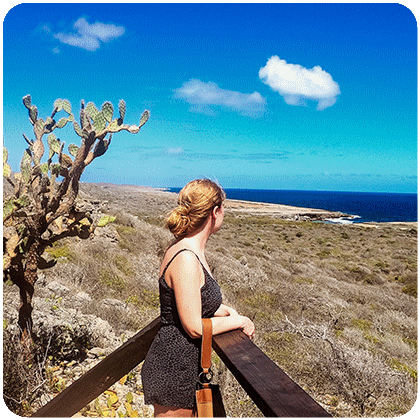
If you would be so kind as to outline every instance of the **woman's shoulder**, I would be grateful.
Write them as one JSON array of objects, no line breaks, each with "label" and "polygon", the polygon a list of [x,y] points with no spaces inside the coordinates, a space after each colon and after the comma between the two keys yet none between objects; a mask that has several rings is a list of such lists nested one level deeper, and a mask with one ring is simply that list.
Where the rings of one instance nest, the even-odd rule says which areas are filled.
[{"label": "woman's shoulder", "polygon": [[[181,265],[188,268],[195,269],[195,265],[199,266],[199,260],[195,252],[187,248],[182,244],[177,243],[169,248],[167,250],[162,261],[160,272],[162,276],[166,270],[170,270],[171,267],[177,268]],[[193,264],[196,260],[197,264]]]}]

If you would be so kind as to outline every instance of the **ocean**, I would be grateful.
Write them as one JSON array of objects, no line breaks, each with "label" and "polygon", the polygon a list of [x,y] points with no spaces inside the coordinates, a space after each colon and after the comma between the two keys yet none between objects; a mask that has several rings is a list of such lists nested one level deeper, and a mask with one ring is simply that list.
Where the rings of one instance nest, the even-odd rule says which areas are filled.
[{"label": "ocean", "polygon": [[[225,189],[228,198],[256,202],[260,202],[289,205],[299,207],[313,208],[340,212],[351,215],[351,218],[343,218],[331,220],[332,223],[351,223],[374,222],[414,222],[418,220],[417,207],[417,194],[346,192],[314,191],[274,190],[242,189]],[[169,191],[174,192],[179,192],[181,188],[170,188]]]}]

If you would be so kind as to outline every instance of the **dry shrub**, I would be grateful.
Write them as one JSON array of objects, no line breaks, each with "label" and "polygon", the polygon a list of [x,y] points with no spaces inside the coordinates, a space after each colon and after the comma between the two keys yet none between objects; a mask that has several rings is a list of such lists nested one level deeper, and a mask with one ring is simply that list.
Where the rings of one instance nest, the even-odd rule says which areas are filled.
[{"label": "dry shrub", "polygon": [[[46,403],[45,396],[49,393],[51,385],[48,374],[46,370],[50,358],[57,360],[55,351],[60,351],[58,346],[53,349],[54,345],[50,345],[54,341],[52,335],[46,342],[38,340],[31,348],[30,352],[21,345],[19,335],[6,330],[3,331],[3,393],[4,401],[7,407],[11,412],[20,416],[29,416],[41,406]],[[67,349],[71,351],[71,346],[67,345]]]},{"label": "dry shrub", "polygon": [[329,345],[323,345],[322,350],[314,353],[312,361],[317,372],[314,376],[318,390],[327,393],[338,395],[351,404],[352,408],[351,416],[394,416],[404,414],[410,410],[416,398],[414,382],[407,381],[406,375],[402,372],[397,372],[387,365],[383,357],[379,357],[368,350],[362,349],[356,349],[350,345],[337,340],[329,341]]}]

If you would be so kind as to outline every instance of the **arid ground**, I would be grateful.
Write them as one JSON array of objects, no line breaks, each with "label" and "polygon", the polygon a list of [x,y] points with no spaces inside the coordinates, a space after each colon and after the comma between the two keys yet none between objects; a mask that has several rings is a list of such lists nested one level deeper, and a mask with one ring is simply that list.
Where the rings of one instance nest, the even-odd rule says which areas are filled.
[{"label": "arid ground", "polygon": [[[340,417],[393,417],[407,413],[415,402],[417,389],[417,223],[402,223],[338,225],[321,222],[330,214],[308,209],[227,200],[224,227],[208,243],[207,257],[214,276],[221,286],[225,302],[252,319],[256,326],[255,343],[296,382],[331,414]],[[116,216],[115,222],[97,230],[91,239],[65,239],[45,251],[45,258],[56,261],[54,267],[42,271],[35,292],[33,316],[41,360],[38,367],[23,366],[16,356],[17,342],[16,318],[19,299],[16,286],[4,282],[4,391],[7,405],[20,415],[29,415],[159,314],[157,278],[161,258],[172,237],[164,227],[165,215],[176,204],[177,194],[149,188],[103,184],[83,184],[80,199],[94,205],[101,213]],[[151,408],[143,405],[139,366],[122,381],[79,413],[80,416],[128,416],[133,409],[138,416],[152,416]],[[221,384],[228,415],[236,417],[257,417],[262,415],[215,354],[216,381]]]}]

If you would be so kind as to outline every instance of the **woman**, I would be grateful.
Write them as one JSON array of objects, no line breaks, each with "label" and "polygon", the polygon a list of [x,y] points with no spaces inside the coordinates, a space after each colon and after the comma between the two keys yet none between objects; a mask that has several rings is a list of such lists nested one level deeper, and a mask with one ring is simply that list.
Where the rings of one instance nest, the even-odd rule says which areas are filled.
[{"label": "woman", "polygon": [[212,318],[213,335],[240,328],[251,340],[254,335],[254,325],[250,319],[240,315],[233,309],[223,304],[220,288],[212,276],[204,252],[207,241],[211,235],[219,230],[223,222],[225,193],[219,185],[207,179],[202,179],[189,182],[179,193],[178,205],[168,217],[167,226],[174,235],[175,240],[167,250],[161,265],[159,283],[162,326],[154,340],[142,368],[142,379],[146,404],[154,404],[155,417],[193,417],[195,387],[200,367],[200,350],[202,331],[202,318]]}]

